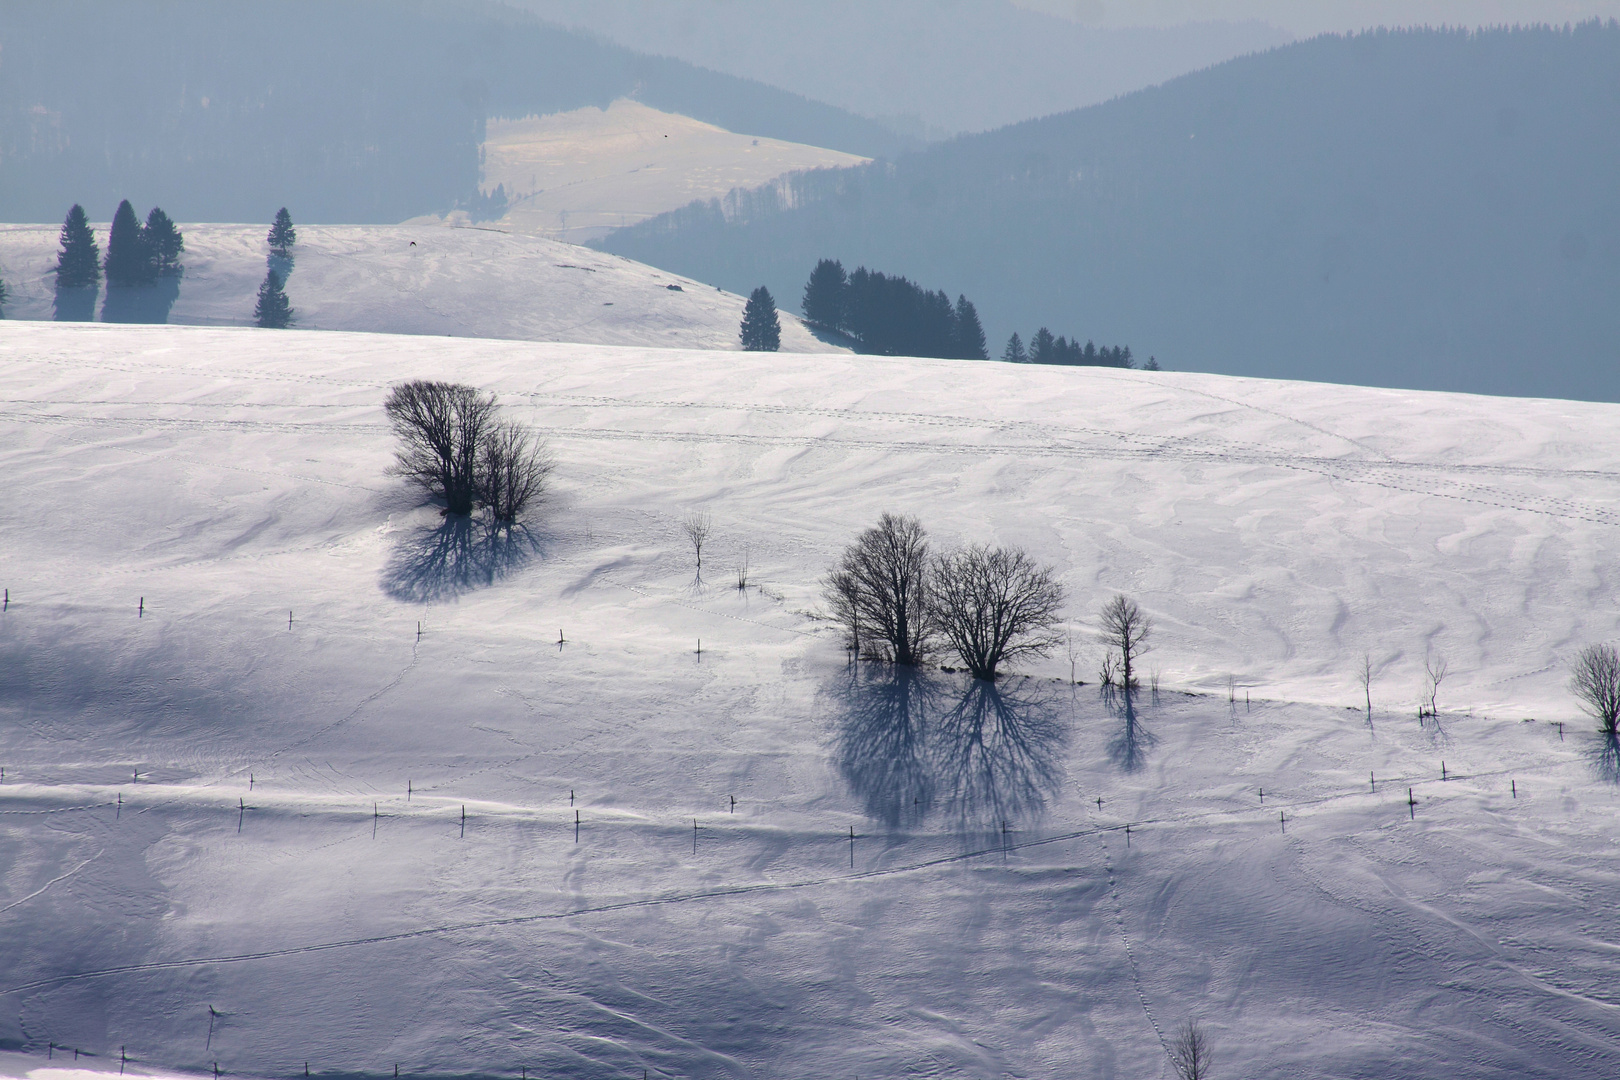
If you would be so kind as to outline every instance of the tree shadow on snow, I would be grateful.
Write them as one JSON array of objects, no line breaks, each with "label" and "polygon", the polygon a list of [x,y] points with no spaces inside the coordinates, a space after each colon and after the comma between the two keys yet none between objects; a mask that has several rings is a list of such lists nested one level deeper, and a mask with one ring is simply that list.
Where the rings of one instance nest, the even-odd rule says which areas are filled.
[{"label": "tree shadow on snow", "polygon": [[1121,724],[1105,748],[1110,760],[1123,771],[1129,773],[1138,771],[1145,766],[1147,754],[1158,744],[1158,737],[1143,726],[1134,704],[1138,690],[1121,690],[1116,692],[1111,688],[1105,688],[1104,704],[1120,718]]},{"label": "tree shadow on snow", "polygon": [[436,527],[418,529],[399,539],[382,574],[382,590],[393,599],[415,603],[432,603],[455,599],[463,594],[492,585],[527,565],[542,549],[541,539],[523,525],[500,525],[484,519],[450,514]]},{"label": "tree shadow on snow", "polygon": [[1595,770],[1602,781],[1612,784],[1620,784],[1620,735],[1600,733],[1595,746],[1588,752]]},{"label": "tree shadow on snow", "polygon": [[154,284],[135,286],[108,286],[103,301],[101,321],[105,323],[148,324],[163,324],[167,322],[171,310],[178,297],[180,286],[180,274],[160,276]]},{"label": "tree shadow on snow", "polygon": [[891,828],[917,827],[938,812],[960,829],[1040,818],[1062,784],[1061,754],[1068,734],[1059,719],[1057,699],[980,680],[961,683],[903,667],[856,665],[849,676],[826,688],[824,694],[838,704],[834,763],[871,818]]}]

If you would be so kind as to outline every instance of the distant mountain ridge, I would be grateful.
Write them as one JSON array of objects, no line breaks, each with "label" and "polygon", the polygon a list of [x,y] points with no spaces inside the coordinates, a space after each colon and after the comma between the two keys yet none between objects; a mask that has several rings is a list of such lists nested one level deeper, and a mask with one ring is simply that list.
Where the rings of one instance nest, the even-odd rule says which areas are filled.
[{"label": "distant mountain ridge", "polygon": [[1389,386],[1620,400],[1620,50],[1620,26],[1611,21],[1566,28],[1383,31],[1317,38],[1223,64],[1102,105],[971,136],[860,169],[804,174],[764,191],[690,207],[606,237],[603,249],[737,289],[762,280],[783,298],[795,297],[818,257],[952,284],[976,299],[995,354],[1009,333],[1048,324],[1055,331],[1125,343],[1173,368]]},{"label": "distant mountain ridge", "polygon": [[300,222],[389,223],[470,203],[477,193],[485,117],[559,112],[627,97],[734,131],[871,156],[896,154],[907,144],[881,124],[775,88],[623,48],[498,4],[471,0],[285,0],[259,5],[238,0],[59,0],[50,4],[0,0],[0,217],[13,222],[55,221],[78,201],[95,217],[109,214],[120,198],[165,206],[186,220],[255,221],[287,204]]}]

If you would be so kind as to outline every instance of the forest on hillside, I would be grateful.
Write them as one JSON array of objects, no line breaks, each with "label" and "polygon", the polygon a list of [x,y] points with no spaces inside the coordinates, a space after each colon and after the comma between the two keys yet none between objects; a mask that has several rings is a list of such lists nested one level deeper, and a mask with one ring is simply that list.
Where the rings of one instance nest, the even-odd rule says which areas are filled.
[{"label": "forest on hillside", "polygon": [[22,222],[58,220],[65,204],[110,205],[127,196],[142,204],[161,201],[183,221],[255,221],[287,203],[309,222],[386,223],[472,204],[477,194],[485,119],[606,105],[623,96],[737,131],[870,155],[895,153],[905,144],[880,124],[774,88],[628,50],[500,5],[473,0],[278,0],[274,5],[178,0],[155,4],[102,0],[0,1],[0,216]]},{"label": "forest on hillside", "polygon": [[971,136],[858,169],[805,173],[768,188],[688,207],[606,237],[600,248],[735,289],[761,282],[791,296],[806,265],[823,256],[927,280],[948,280],[976,301],[990,341],[1043,322],[1085,327],[1100,340],[1127,341],[1174,369],[1505,394],[1620,399],[1620,64],[1620,26],[1611,21],[1564,28],[1383,31],[1315,39],[1236,60],[1102,105]]}]

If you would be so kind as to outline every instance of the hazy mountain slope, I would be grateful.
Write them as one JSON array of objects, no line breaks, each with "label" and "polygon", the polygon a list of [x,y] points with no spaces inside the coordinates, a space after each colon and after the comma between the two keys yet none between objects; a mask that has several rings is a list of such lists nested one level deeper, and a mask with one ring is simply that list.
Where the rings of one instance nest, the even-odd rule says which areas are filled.
[{"label": "hazy mountain slope", "polygon": [[735,287],[764,280],[780,295],[796,295],[818,256],[868,264],[973,298],[995,343],[1039,327],[1129,345],[1171,367],[1387,385],[1597,398],[1620,398],[1620,188],[1620,27],[1612,23],[1565,31],[1405,32],[1322,38],[1239,60],[1094,108],[954,141],[887,166],[805,177],[783,211],[769,194],[678,212],[603,240],[608,250]]},{"label": "hazy mountain slope", "polygon": [[1290,34],[1261,22],[1207,22],[1160,28],[1098,28],[1018,7],[1006,0],[883,0],[750,0],[745,15],[725,0],[514,0],[550,20],[592,31],[633,49],[676,57],[699,66],[764,82],[923,134],[982,130],[1100,102],[1236,56],[1287,42]]},{"label": "hazy mountain slope", "polygon": [[[1221,1077],[1608,1080],[1620,1072],[1612,957],[1620,926],[1615,770],[1562,688],[1570,654],[1620,631],[1613,549],[1620,407],[1221,378],[839,356],[802,358],[372,335],[0,324],[0,578],[9,590],[0,630],[0,1040],[40,1064],[49,1042],[204,1075],[303,1075],[551,1077],[1170,1076],[1161,1036],[1196,1015],[1214,1038]],[[1152,612],[1160,695],[1141,694],[1132,727],[1057,655],[991,693],[940,671],[910,681],[846,664],[837,634],[814,616],[821,577],[843,543],[885,509],[920,513],[938,544],[1021,543],[1070,589],[1080,677],[1094,679],[1093,612],[1118,587]],[[517,417],[547,432],[559,459],[554,497],[526,534],[457,529],[387,475],[392,449],[379,405],[389,383],[412,376],[464,379],[499,392]],[[1412,718],[1425,654],[1450,660],[1437,726]],[[678,524],[699,509],[715,523],[700,582]],[[1367,649],[1375,667],[1370,725],[1354,673]],[[738,590],[731,575],[746,551],[759,589]]]},{"label": "hazy mountain slope", "polygon": [[486,195],[499,189],[507,200],[500,227],[577,243],[701,199],[723,196],[733,189],[758,187],[793,171],[865,164],[867,159],[821,148],[735,133],[622,98],[605,110],[590,106],[569,112],[514,120],[491,119],[481,148],[482,188]]},{"label": "hazy mountain slope", "polygon": [[462,0],[278,0],[274,5],[237,0],[69,0],[48,4],[0,0],[0,206],[0,215],[11,221],[55,220],[76,200],[95,217],[109,217],[120,198],[165,206],[178,220],[256,220],[287,204],[301,221],[391,223],[471,201],[478,184],[478,149],[486,116],[525,116],[607,104],[623,95],[733,131],[868,155],[892,153],[902,141],[870,120],[765,85],[701,70],[672,59],[644,56],[499,5]]},{"label": "hazy mountain slope", "polygon": [[[577,246],[489,229],[434,226],[302,226],[286,288],[300,328],[710,349],[740,349],[738,334],[745,299],[699,282]],[[265,225],[185,225],[185,271],[166,319],[170,323],[251,326],[257,291],[266,273]],[[0,226],[0,273],[13,293],[5,311],[8,319],[52,320],[58,228],[51,226]],[[838,351],[816,340],[795,315],[781,315],[784,351]],[[162,321],[156,291],[148,321]],[[106,225],[96,226],[98,242],[106,246]]]}]

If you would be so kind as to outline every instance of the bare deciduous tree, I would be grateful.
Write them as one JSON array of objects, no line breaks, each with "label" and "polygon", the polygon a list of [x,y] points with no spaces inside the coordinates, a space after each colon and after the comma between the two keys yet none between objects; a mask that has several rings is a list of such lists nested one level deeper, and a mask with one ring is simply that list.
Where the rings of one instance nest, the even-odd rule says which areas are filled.
[{"label": "bare deciduous tree", "polygon": [[1363,660],[1358,670],[1358,679],[1363,687],[1366,701],[1366,712],[1368,724],[1372,723],[1372,714],[1370,696],[1370,685],[1373,671],[1371,661],[1370,652],[1364,652]]},{"label": "bare deciduous tree", "polygon": [[711,519],[707,513],[696,513],[689,516],[682,524],[682,530],[694,550],[697,574],[701,577],[701,564],[702,550],[711,533]]},{"label": "bare deciduous tree", "polygon": [[904,665],[916,665],[928,655],[935,634],[929,607],[929,550],[923,526],[914,518],[885,513],[876,527],[867,530],[845,550],[824,584],[824,594],[836,620],[845,627],[851,647],[860,655],[868,655]]},{"label": "bare deciduous tree", "polygon": [[498,421],[490,425],[483,438],[478,480],[480,497],[498,522],[509,524],[516,521],[532,501],[543,493],[547,479],[555,466],[544,442],[534,437],[527,429],[510,421]]},{"label": "bare deciduous tree", "polygon": [[1136,688],[1138,684],[1133,672],[1135,658],[1144,650],[1152,627],[1151,621],[1134,602],[1122,594],[1118,594],[1103,607],[1100,617],[1103,640],[1106,646],[1118,655],[1120,686],[1128,692]]},{"label": "bare deciduous tree", "polygon": [[737,589],[741,592],[748,588],[750,581],[750,552],[748,544],[744,544],[736,572]]},{"label": "bare deciduous tree", "polygon": [[1063,641],[1056,631],[1063,592],[1049,568],[1037,566],[1022,550],[977,546],[935,557],[932,578],[932,612],[943,636],[974,677],[993,681],[1001,667],[1027,656],[1045,655]]},{"label": "bare deciduous tree", "polygon": [[1210,1040],[1197,1022],[1189,1020],[1185,1022],[1171,1039],[1169,1045],[1169,1052],[1172,1063],[1181,1080],[1209,1080],[1210,1074],[1211,1051]]},{"label": "bare deciduous tree", "polygon": [[1620,733],[1620,655],[1612,645],[1600,644],[1585,647],[1576,659],[1570,684],[1571,691],[1580,699],[1582,708],[1599,721],[1601,733],[1612,738]]},{"label": "bare deciduous tree", "polygon": [[[1439,688],[1449,673],[1449,667],[1444,658],[1438,658],[1430,654],[1425,658],[1425,677],[1424,694],[1427,699],[1426,716],[1437,717],[1437,706],[1436,701]],[[1419,707],[1420,718],[1425,715],[1424,706]]]},{"label": "bare deciduous tree", "polygon": [[427,490],[429,494],[444,501],[447,514],[471,515],[478,495],[479,457],[485,431],[493,424],[497,406],[495,396],[470,386],[415,379],[392,388],[384,406],[391,428],[401,443],[393,471]]}]

